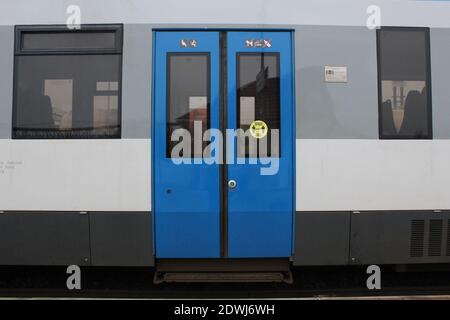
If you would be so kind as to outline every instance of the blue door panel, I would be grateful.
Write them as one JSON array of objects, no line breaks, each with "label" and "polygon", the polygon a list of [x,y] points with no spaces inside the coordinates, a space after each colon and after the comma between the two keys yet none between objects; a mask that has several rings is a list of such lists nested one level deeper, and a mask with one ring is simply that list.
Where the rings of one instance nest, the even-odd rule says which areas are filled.
[{"label": "blue door panel", "polygon": [[[155,215],[154,221],[155,227],[155,249],[157,258],[216,258],[220,256],[219,211],[220,206],[219,183],[219,165],[193,164],[174,164],[166,154],[166,124],[167,74],[168,70],[167,63],[168,54],[199,53],[209,53],[209,60],[210,128],[219,128],[219,34],[215,32],[162,32],[156,32],[154,97],[153,122],[153,203]],[[195,40],[195,46],[182,47],[181,40],[188,44],[190,40]]]},{"label": "blue door panel", "polygon": [[[237,181],[236,189],[230,189],[228,193],[228,253],[230,257],[238,258],[251,257],[290,257],[292,250],[292,232],[294,203],[293,194],[294,173],[293,166],[293,146],[294,140],[291,53],[291,32],[230,32],[227,39],[228,49],[228,127],[234,129],[238,126],[237,121],[237,55],[241,53],[277,53],[279,57],[280,95],[280,152],[278,172],[274,175],[261,175],[261,167],[268,167],[262,164],[228,164],[228,178]],[[262,48],[246,46],[246,40],[263,39],[270,40],[271,46]]]},{"label": "blue door panel", "polygon": [[[166,154],[166,126],[168,71],[167,62],[168,54],[187,53],[209,53],[210,128],[218,130],[220,117],[219,102],[220,97],[219,82],[219,33],[207,31],[177,32],[169,31],[157,31],[155,35],[153,126],[153,158],[152,179],[154,222],[155,252],[157,258],[219,258],[221,237],[220,230],[220,169],[218,164],[185,164],[175,165]],[[237,55],[243,53],[267,52],[277,54],[278,58],[280,83],[279,95],[280,109],[280,156],[276,158],[278,162],[278,172],[273,175],[261,175],[261,169],[267,164],[234,164],[237,160],[236,155],[232,164],[226,164],[227,176],[237,182],[236,188],[228,190],[228,198],[227,245],[229,258],[255,258],[290,257],[292,252],[292,232],[294,212],[294,141],[295,143],[291,44],[291,32],[227,32],[227,65],[228,111],[226,127],[234,130],[237,126]],[[269,39],[272,46],[263,48],[245,46],[247,39]],[[195,46],[182,47],[179,41],[195,39]],[[227,142],[228,149],[231,144]]]}]

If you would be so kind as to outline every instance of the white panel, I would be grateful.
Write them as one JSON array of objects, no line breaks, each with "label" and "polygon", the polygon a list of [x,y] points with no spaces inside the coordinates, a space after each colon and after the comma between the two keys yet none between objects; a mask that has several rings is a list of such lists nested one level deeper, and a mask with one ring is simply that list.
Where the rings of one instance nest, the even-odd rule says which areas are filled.
[{"label": "white panel", "polygon": [[297,211],[322,211],[357,210],[409,210],[432,209],[450,209],[450,140],[342,140],[298,139],[296,144],[297,150],[297,162],[296,205]]},{"label": "white panel", "polygon": [[56,210],[79,211],[151,211],[151,204],[150,176],[151,170],[151,142],[147,139],[135,139],[109,140],[0,140],[0,210]]},{"label": "white panel", "polygon": [[314,25],[350,25],[365,26],[367,21],[373,13],[373,8],[367,12],[370,5],[379,5],[382,25],[446,27],[450,26],[450,7],[448,3],[443,1],[381,0],[248,0],[228,0],[224,1],[196,0],[183,1],[177,0],[134,0],[130,1],[118,0],[39,0],[39,7],[31,0],[0,0],[0,24],[6,25],[27,24],[65,24],[67,20],[74,21],[72,11],[67,15],[67,8],[71,5],[78,5],[81,11],[81,23],[127,23],[188,24],[255,24],[259,26],[272,24],[285,25],[293,24]]}]

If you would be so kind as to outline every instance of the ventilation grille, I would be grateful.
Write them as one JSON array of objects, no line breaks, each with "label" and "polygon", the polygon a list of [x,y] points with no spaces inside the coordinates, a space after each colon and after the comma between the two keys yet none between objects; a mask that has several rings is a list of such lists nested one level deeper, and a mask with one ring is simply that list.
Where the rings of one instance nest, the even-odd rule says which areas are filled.
[{"label": "ventilation grille", "polygon": [[429,235],[428,252],[428,256],[441,256],[442,245],[443,221],[444,220],[436,219],[431,219],[429,225]]},{"label": "ventilation grille", "polygon": [[450,257],[450,219],[448,220],[447,229],[447,244],[446,255]]},{"label": "ventilation grille", "polygon": [[410,251],[410,256],[413,257],[423,257],[424,245],[424,239],[425,221],[423,220],[412,220],[411,223],[411,230]]}]

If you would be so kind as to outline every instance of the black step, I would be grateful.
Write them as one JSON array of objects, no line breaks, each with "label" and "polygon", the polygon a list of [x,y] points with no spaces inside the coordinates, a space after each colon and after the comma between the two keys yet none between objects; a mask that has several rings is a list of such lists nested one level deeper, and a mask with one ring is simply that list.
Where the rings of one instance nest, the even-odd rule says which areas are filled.
[{"label": "black step", "polygon": [[156,284],[165,283],[271,283],[283,283],[293,284],[293,279],[291,271],[285,272],[162,272],[155,272],[154,283]]}]

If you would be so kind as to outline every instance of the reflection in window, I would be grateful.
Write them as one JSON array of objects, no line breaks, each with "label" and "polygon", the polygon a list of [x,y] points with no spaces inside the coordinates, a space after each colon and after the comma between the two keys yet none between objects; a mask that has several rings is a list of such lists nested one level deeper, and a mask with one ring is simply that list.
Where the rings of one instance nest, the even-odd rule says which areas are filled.
[{"label": "reflection in window", "polygon": [[[277,141],[272,141],[271,136],[272,130],[280,130],[280,86],[279,63],[279,55],[276,53],[237,53],[237,118],[238,128],[242,129],[246,134],[237,139],[237,152],[239,157],[249,157],[266,156],[279,157],[280,151],[279,134],[273,137],[277,137]],[[249,132],[250,125],[256,120],[261,120],[265,122],[269,129],[266,137],[259,139],[254,138]]]},{"label": "reflection in window", "polygon": [[93,107],[94,107],[93,124],[94,129],[96,132],[100,132],[108,127],[111,123],[118,124],[118,99],[117,95],[112,95],[110,96],[94,96]]},{"label": "reflection in window", "polygon": [[108,91],[98,91],[98,82],[118,82],[119,74],[119,57],[114,55],[103,56],[99,55],[62,55],[60,56],[21,56],[17,58],[18,70],[16,92],[16,111],[15,134],[16,138],[73,138],[96,137],[115,137],[119,136],[118,97],[118,89],[112,90],[108,87]]},{"label": "reflection in window", "polygon": [[[48,79],[44,81],[44,95],[50,97],[50,106],[52,110],[52,115],[53,127],[61,129],[71,129],[72,125],[72,112],[73,90],[73,79]],[[45,126],[45,122],[40,124]]]},{"label": "reflection in window", "polygon": [[[174,157],[189,158],[193,156],[197,158],[203,156],[203,151],[208,143],[202,139],[204,132],[209,129],[209,105],[210,101],[209,84],[210,79],[209,70],[209,53],[181,54],[169,53],[167,57],[167,110],[166,114],[167,120],[167,157]],[[172,135],[178,129],[184,129],[189,135],[190,143],[191,154],[183,154],[183,150],[178,154],[171,155],[173,147],[179,143],[178,138],[182,141],[183,137]],[[194,137],[198,140],[194,142]]]},{"label": "reflection in window", "polygon": [[378,33],[378,41],[381,100],[381,128],[380,133],[382,138],[431,138],[431,108],[429,96],[428,64],[429,46],[428,30],[413,28],[382,28]]},{"label": "reflection in window", "polygon": [[[116,138],[120,137],[119,99],[120,95],[120,72],[121,54],[103,54],[97,52],[86,54],[62,54],[58,52],[59,44],[54,42],[55,51],[50,54],[43,54],[39,52],[16,53],[16,70],[14,122],[13,133],[14,138],[39,138],[43,139],[56,138]],[[77,34],[77,42],[83,50],[83,32]],[[40,37],[39,33],[28,34],[28,41],[35,41],[29,37]],[[55,40],[65,40],[63,31]],[[46,46],[51,44],[48,39]],[[71,51],[77,51],[76,47]]]}]

